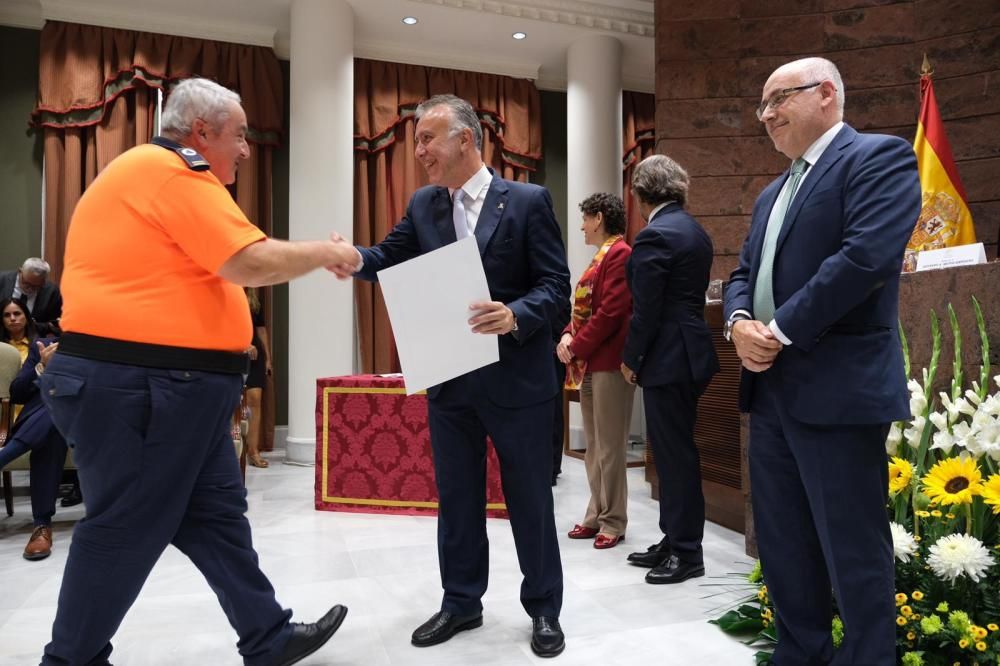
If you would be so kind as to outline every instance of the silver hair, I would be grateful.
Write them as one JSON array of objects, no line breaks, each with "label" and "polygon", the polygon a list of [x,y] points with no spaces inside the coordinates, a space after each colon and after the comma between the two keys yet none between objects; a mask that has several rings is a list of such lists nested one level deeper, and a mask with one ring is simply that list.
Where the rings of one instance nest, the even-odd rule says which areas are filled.
[{"label": "silver hair", "polygon": [[829,80],[835,85],[835,97],[838,112],[842,119],[845,103],[845,89],[841,74],[835,64],[828,59],[817,57],[811,57],[793,61],[781,67],[788,67],[804,75],[804,82],[822,81]]},{"label": "silver hair", "polygon": [[49,263],[38,257],[32,257],[25,260],[21,267],[22,272],[30,273],[34,275],[46,277],[49,273],[51,269]]},{"label": "silver hair", "polygon": [[228,117],[232,103],[241,104],[241,97],[236,93],[211,80],[197,77],[181,81],[171,90],[164,106],[161,119],[161,133],[175,140],[190,136],[194,119],[200,118],[207,122],[213,129],[220,129]]},{"label": "silver hair", "polygon": [[431,109],[440,106],[446,106],[452,110],[452,122],[450,126],[450,137],[467,128],[472,131],[475,146],[477,150],[482,151],[483,133],[479,119],[472,105],[467,101],[454,95],[444,94],[433,96],[418,105],[415,114],[417,122]]},{"label": "silver hair", "polygon": [[668,201],[675,201],[683,206],[686,202],[690,180],[686,171],[674,160],[664,155],[653,155],[644,159],[636,166],[632,179],[632,191],[644,203],[655,206]]}]

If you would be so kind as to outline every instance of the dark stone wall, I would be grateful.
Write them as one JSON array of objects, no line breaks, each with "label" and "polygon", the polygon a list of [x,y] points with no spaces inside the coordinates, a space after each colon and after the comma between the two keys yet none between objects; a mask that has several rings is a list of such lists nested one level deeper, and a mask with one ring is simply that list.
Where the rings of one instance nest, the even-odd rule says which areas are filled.
[{"label": "dark stone wall", "polygon": [[765,79],[780,64],[802,57],[818,55],[832,59],[840,68],[846,87],[845,120],[859,130],[892,134],[913,141],[919,107],[919,73],[924,52],[934,67],[935,93],[976,225],[977,239],[986,244],[988,258],[995,258],[1000,221],[1000,0],[915,0],[900,2],[881,0],[656,0],[656,43],[657,151],[677,159],[692,175],[689,209],[712,235],[716,252],[712,278],[726,279],[736,264],[754,202],[761,189],[786,167],[787,159],[776,151],[754,114]]}]

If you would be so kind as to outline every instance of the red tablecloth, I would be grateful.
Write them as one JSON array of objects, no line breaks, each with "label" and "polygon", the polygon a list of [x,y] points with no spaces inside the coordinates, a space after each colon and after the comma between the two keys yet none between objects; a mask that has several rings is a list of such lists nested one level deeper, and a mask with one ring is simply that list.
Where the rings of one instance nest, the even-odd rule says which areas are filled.
[{"label": "red tablecloth", "polygon": [[[317,379],[316,412],[317,435],[315,505],[320,510],[407,514],[436,514],[438,505],[430,441],[425,394],[406,396],[401,378],[358,375]],[[492,444],[487,445],[487,516],[507,517],[499,474],[499,466]]]}]

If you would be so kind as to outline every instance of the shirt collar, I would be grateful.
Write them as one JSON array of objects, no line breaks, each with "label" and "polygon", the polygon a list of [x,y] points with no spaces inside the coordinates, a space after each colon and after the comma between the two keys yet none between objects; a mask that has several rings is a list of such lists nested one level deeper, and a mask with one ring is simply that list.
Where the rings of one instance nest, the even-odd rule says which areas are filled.
[{"label": "shirt collar", "polygon": [[647,220],[647,224],[653,220],[658,212],[664,208],[677,202],[671,200],[662,203],[653,208],[649,215]]},{"label": "shirt collar", "polygon": [[[479,170],[460,188],[464,191],[467,197],[474,200],[481,198],[494,177],[484,163]],[[455,189],[449,187],[449,194],[453,199]]]},{"label": "shirt collar", "polygon": [[840,121],[823,133],[804,153],[802,157],[810,166],[815,165],[827,148],[832,142],[844,125],[844,121]]}]

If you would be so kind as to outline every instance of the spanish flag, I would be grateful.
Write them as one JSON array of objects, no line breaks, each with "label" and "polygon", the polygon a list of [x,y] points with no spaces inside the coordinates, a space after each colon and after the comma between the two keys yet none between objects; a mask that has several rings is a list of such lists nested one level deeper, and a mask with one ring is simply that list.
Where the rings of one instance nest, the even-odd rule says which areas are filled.
[{"label": "spanish flag", "polygon": [[976,243],[973,221],[966,201],[967,197],[959,177],[934,94],[929,65],[925,57],[923,73],[920,82],[922,99],[916,135],[913,146],[917,158],[922,194],[922,209],[907,248],[904,270],[913,270],[916,262],[916,253],[920,251]]}]

